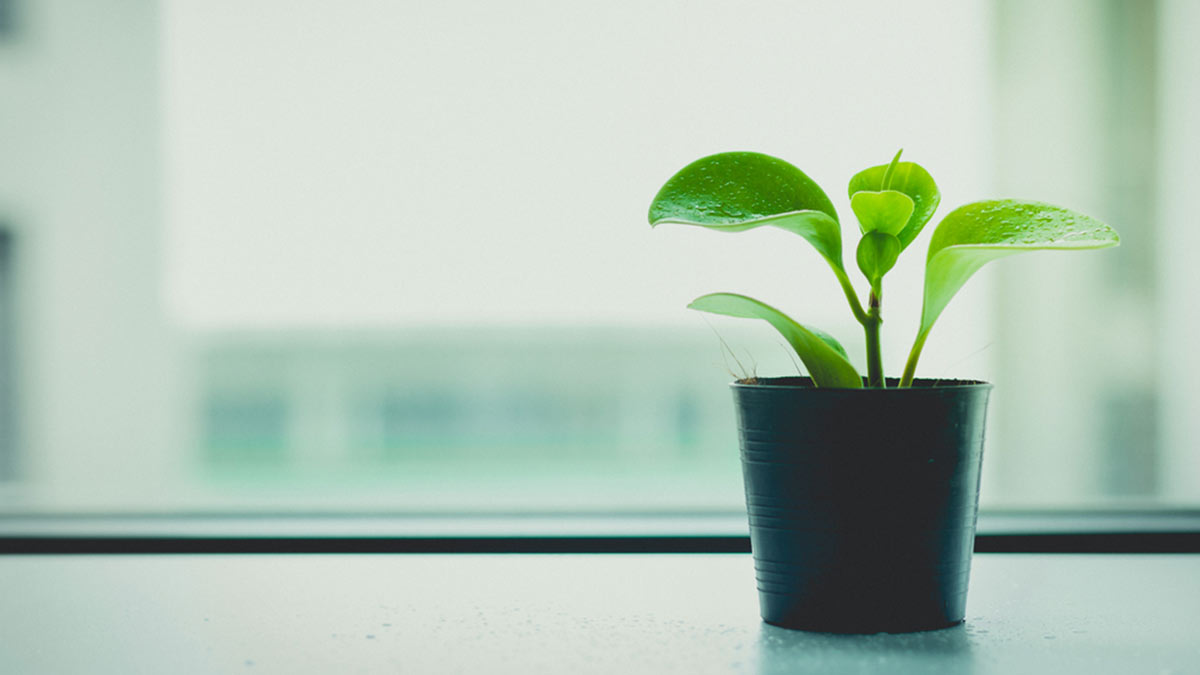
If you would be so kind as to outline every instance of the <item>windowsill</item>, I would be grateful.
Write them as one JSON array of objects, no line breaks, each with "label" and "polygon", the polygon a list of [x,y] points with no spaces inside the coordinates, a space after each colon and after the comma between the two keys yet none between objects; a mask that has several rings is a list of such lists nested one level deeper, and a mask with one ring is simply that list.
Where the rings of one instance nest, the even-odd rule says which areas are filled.
[{"label": "windowsill", "polygon": [[787,631],[759,621],[750,555],[392,556],[0,556],[0,633],[5,636],[0,673],[228,672],[254,666],[257,672],[352,672],[761,673],[817,672],[828,673],[1065,673],[1192,672],[1199,659],[1200,555],[980,555],[975,558],[965,626],[908,635],[841,636]]},{"label": "windowsill", "polygon": [[[251,514],[179,513],[110,515],[54,514],[0,516],[0,553],[227,553],[312,552],[335,553],[378,552],[748,552],[749,548],[745,515],[738,512],[632,514],[598,512],[563,514],[501,514],[455,513],[433,514]],[[984,510],[978,519],[977,552],[1200,552],[1200,510]]]},{"label": "windowsill", "polygon": [[[1156,555],[1148,544],[1174,543],[1173,551],[1200,551],[1200,511],[987,511],[980,516],[977,550],[1051,550],[1061,555],[979,553],[974,559],[966,625],[940,631],[903,635],[840,636],[790,631],[763,624],[759,617],[743,514],[400,515],[365,514],[240,516],[235,514],[49,515],[0,517],[0,551],[27,555],[0,555],[0,634],[5,635],[0,672],[222,672],[254,666],[260,671],[753,673],[818,672],[1056,672],[1067,673],[1186,672],[1200,659],[1195,626],[1200,625],[1200,605],[1184,600],[1200,596],[1200,555]],[[1104,544],[1094,552],[1139,551],[1139,555],[1068,555],[1080,541]],[[575,553],[571,555],[492,555],[488,552]],[[39,553],[104,553],[120,555],[28,555]],[[412,552],[424,555],[355,555],[365,553]],[[205,555],[129,555],[139,553],[201,553]]]}]

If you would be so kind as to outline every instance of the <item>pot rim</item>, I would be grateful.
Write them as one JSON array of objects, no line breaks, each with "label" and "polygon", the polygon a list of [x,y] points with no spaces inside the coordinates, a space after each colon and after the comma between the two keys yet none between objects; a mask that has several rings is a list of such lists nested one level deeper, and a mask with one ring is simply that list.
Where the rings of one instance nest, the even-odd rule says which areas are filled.
[{"label": "pot rim", "polygon": [[729,384],[733,389],[758,390],[826,391],[835,392],[862,392],[866,395],[878,395],[867,392],[907,392],[937,390],[991,389],[995,386],[989,382],[978,380],[963,380],[951,378],[915,378],[912,387],[898,388],[899,378],[886,378],[887,388],[874,388],[866,387],[866,378],[864,377],[864,387],[860,389],[824,387],[816,387],[809,376],[756,377],[754,383],[739,379]]}]

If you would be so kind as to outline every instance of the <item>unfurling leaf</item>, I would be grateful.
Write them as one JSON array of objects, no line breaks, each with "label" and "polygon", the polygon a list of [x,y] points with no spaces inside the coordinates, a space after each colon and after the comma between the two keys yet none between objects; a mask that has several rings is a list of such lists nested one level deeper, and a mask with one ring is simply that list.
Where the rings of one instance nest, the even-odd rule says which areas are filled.
[{"label": "unfurling leaf", "polygon": [[898,235],[907,224],[914,210],[914,201],[903,193],[892,190],[879,191],[862,191],[854,194],[851,198],[851,206],[860,224],[861,233],[880,232],[890,235]]},{"label": "unfurling leaf", "polygon": [[808,370],[815,385],[819,387],[842,388],[859,388],[863,386],[862,379],[848,359],[844,348],[832,337],[818,330],[801,325],[776,309],[746,296],[729,293],[714,293],[697,298],[688,307],[696,310],[733,317],[763,319],[772,325],[788,341]]},{"label": "unfurling leaf", "polygon": [[929,173],[918,164],[894,160],[891,164],[872,167],[856,174],[849,183],[849,194],[853,206],[855,195],[864,192],[896,191],[905,194],[913,203],[913,211],[899,231],[890,233],[897,235],[903,249],[907,247],[918,235],[926,223],[930,220],[940,201],[940,194],[936,185]]},{"label": "unfurling leaf", "polygon": [[856,252],[856,258],[859,268],[874,288],[878,286],[880,280],[895,264],[901,251],[900,241],[895,236],[882,232],[870,232],[861,239]]}]

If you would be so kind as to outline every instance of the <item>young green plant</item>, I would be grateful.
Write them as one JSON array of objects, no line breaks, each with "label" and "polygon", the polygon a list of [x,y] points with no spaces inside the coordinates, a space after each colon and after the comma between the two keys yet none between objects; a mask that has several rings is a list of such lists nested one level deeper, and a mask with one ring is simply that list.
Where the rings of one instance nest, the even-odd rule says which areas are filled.
[{"label": "young green plant", "polygon": [[[861,233],[854,258],[869,286],[867,306],[863,306],[843,264],[840,222],[832,203],[820,187],[799,169],[778,158],[751,152],[731,152],[709,156],[687,165],[667,181],[650,205],[649,224],[672,223],[699,226],[723,232],[740,232],[768,225],[800,235],[812,245],[831,268],[856,319],[864,329],[867,369],[866,387],[886,387],[880,347],[884,277],[933,216],[940,202],[940,192],[930,174],[918,164],[900,161],[900,152],[887,164],[870,167],[850,178],[849,199]],[[954,295],[977,270],[992,260],[1026,251],[1095,249],[1118,245],[1118,234],[1104,223],[1071,210],[1037,202],[992,199],[968,204],[949,213],[935,229],[927,255],[922,313],[919,330],[898,385],[911,386],[920,354],[934,323]],[[865,385],[841,344],[826,333],[799,323],[764,302],[735,293],[715,293],[698,297],[688,307],[715,314],[765,320],[783,335],[805,365],[816,387],[860,388]]]}]

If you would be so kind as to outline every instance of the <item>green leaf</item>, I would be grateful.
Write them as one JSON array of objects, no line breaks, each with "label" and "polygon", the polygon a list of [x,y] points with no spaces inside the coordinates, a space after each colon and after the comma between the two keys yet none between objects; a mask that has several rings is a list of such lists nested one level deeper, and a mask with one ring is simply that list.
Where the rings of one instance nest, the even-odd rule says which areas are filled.
[{"label": "green leaf", "polygon": [[714,293],[697,298],[688,307],[696,310],[733,317],[764,319],[780,332],[792,347],[805,365],[816,386],[835,388],[862,388],[862,379],[849,361],[844,348],[832,337],[818,330],[801,325],[776,309],[746,296],[729,293]]},{"label": "green leaf", "polygon": [[1042,203],[1011,200],[991,200],[967,204],[948,214],[938,226],[931,240],[927,261],[920,335],[926,335],[952,297],[977,270],[990,261],[1018,253],[1041,250],[1072,250],[1106,248],[1119,245],[1119,237],[1111,227],[1093,218],[1064,208]]},{"label": "green leaf", "polygon": [[652,226],[667,223],[694,225],[727,232],[738,232],[762,226],[774,226],[800,235],[810,242],[835,270],[842,270],[841,231],[834,206],[818,185],[797,168],[782,160],[763,154],[748,152],[728,152],[703,158],[685,167],[666,182],[650,206],[649,221]]},{"label": "green leaf", "polygon": [[870,282],[873,288],[877,287],[881,278],[893,267],[901,251],[901,246],[898,238],[890,234],[882,232],[870,232],[863,236],[857,249],[856,258],[859,268]]},{"label": "green leaf", "polygon": [[851,207],[859,221],[861,233],[882,232],[891,235],[898,235],[907,224],[913,213],[915,204],[912,199],[903,193],[894,190],[876,191],[860,191],[851,196]]},{"label": "green leaf", "polygon": [[[892,164],[875,166],[858,173],[850,180],[849,193],[852,203],[856,194],[864,192],[898,191],[909,197],[915,206],[904,227],[895,233],[904,249],[919,235],[926,223],[930,220],[940,201],[940,194],[936,185],[929,173],[919,165],[911,162],[901,162],[894,160]],[[890,176],[887,175],[889,166],[893,167]],[[887,185],[883,184],[886,175]]]}]

